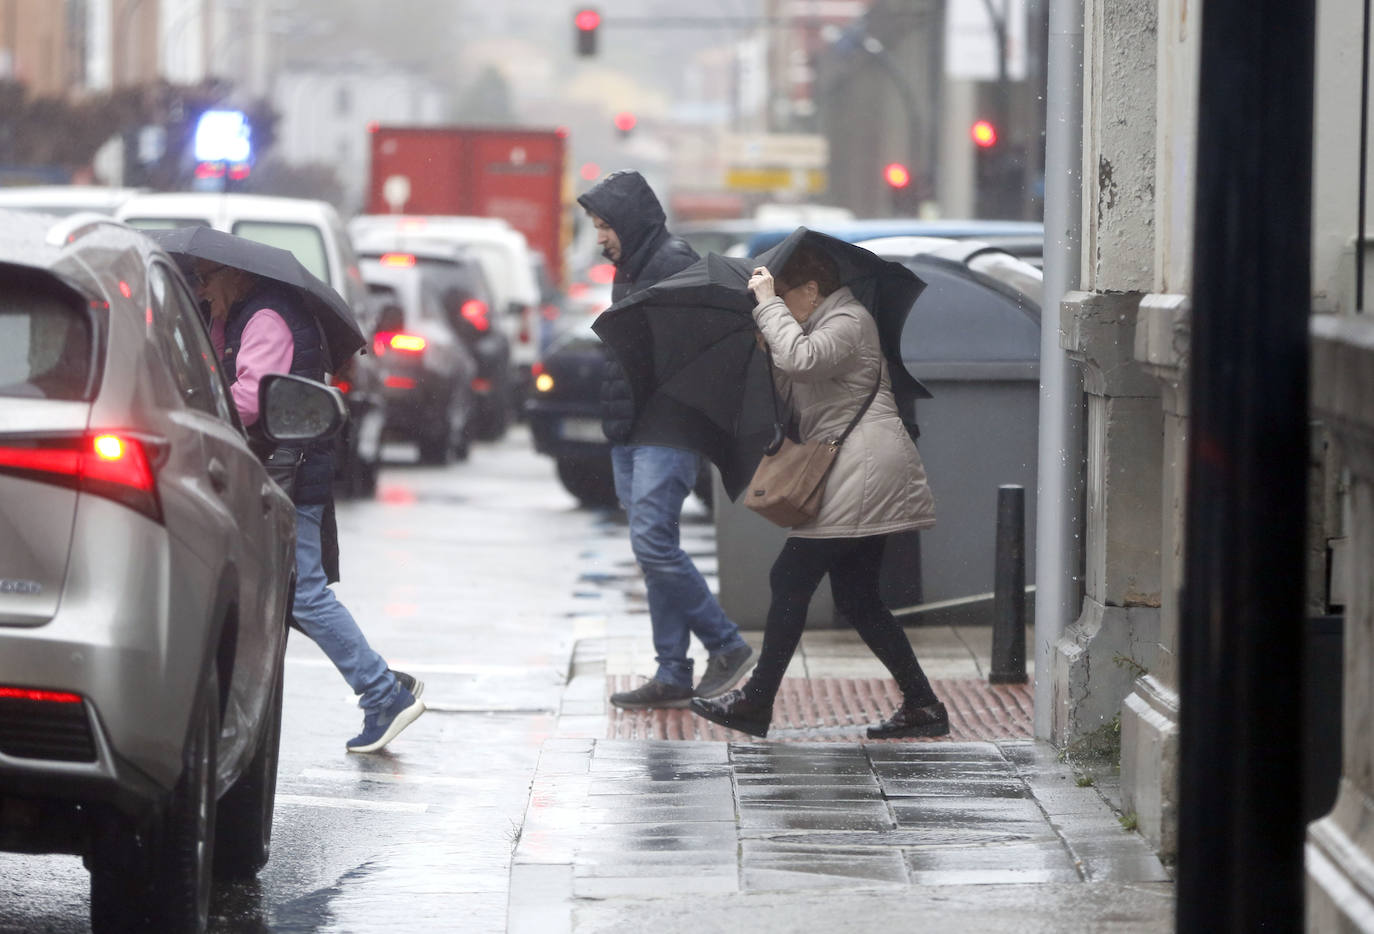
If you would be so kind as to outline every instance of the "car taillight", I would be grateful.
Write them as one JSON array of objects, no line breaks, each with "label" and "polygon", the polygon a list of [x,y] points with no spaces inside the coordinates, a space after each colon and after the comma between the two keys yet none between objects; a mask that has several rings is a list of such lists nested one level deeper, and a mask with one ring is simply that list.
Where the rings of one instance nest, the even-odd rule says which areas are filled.
[{"label": "car taillight", "polygon": [[19,700],[38,702],[69,704],[74,703],[78,704],[82,702],[81,696],[70,692],[0,686],[0,699]]},{"label": "car taillight", "polygon": [[490,380],[482,377],[476,377],[471,380],[471,387],[475,393],[486,394],[491,391],[492,384]]},{"label": "car taillight", "polygon": [[488,307],[486,303],[478,299],[470,299],[462,304],[460,311],[461,316],[480,332],[486,332],[490,326],[488,315]]},{"label": "car taillight", "polygon": [[[137,438],[128,434],[93,432],[81,436],[24,440],[0,440],[0,472],[65,486],[117,501],[157,521],[161,520],[160,502],[157,494],[154,463],[160,442]],[[148,456],[151,448],[155,457]]]},{"label": "car taillight", "polygon": [[559,312],[557,305],[550,303],[546,303],[541,308],[541,313],[544,319],[548,321],[553,321],[557,320]]},{"label": "car taillight", "polygon": [[351,392],[352,386],[350,382],[346,380],[337,380],[331,384],[336,387],[340,392],[346,396]]},{"label": "car taillight", "polygon": [[394,375],[390,375],[385,378],[384,383],[388,388],[413,389],[416,385],[416,380],[412,378]]},{"label": "car taillight", "polygon": [[407,353],[422,353],[427,344],[426,339],[422,336],[398,332],[378,332],[374,338],[374,354],[378,356],[384,355],[389,351],[395,351]]},{"label": "car taillight", "polygon": [[416,258],[413,254],[395,253],[385,253],[380,258],[380,263],[385,266],[394,267],[413,267],[416,263]]},{"label": "car taillight", "polygon": [[552,376],[545,372],[539,372],[534,379],[534,386],[537,391],[543,393],[550,392],[554,386],[554,381]]}]

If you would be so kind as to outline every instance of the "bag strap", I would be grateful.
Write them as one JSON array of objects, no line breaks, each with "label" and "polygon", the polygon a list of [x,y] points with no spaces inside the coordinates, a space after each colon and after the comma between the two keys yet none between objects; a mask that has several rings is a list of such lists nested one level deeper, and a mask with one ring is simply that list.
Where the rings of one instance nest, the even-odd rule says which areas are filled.
[{"label": "bag strap", "polygon": [[[781,444],[784,431],[782,424],[776,385],[772,376],[773,362],[770,348],[765,345],[764,350],[769,366],[769,383],[773,401],[775,435],[774,440],[766,449],[767,454],[775,453]],[[883,364],[880,356],[877,377],[871,391],[842,434],[832,442],[836,448],[842,445],[861,419],[875,397],[881,384],[882,368]]]},{"label": "bag strap", "polygon": [[875,397],[881,384],[882,362],[880,357],[877,378],[873,387],[864,402],[840,437],[833,442],[836,447],[841,446],[858,423]]}]

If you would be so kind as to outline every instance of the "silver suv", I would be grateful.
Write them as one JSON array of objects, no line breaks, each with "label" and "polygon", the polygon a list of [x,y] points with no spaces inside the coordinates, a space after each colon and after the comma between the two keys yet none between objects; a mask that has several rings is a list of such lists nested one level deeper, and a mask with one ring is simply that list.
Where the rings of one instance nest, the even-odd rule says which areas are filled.
[{"label": "silver suv", "polygon": [[[294,509],[248,447],[194,299],[171,259],[141,234],[94,214],[64,218],[0,211],[0,850],[83,854],[91,873],[91,916],[95,930],[198,931],[206,924],[212,875],[250,877],[266,862],[270,838],[281,713],[283,661],[294,566]],[[263,423],[283,439],[327,437],[347,416],[337,390],[294,377],[272,377],[263,384]]]}]

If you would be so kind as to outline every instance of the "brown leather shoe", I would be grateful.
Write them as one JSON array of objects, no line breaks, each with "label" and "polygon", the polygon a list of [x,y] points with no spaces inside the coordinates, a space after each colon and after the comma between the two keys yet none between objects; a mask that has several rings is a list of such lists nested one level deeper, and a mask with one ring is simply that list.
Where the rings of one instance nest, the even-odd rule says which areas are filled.
[{"label": "brown leather shoe", "polygon": [[867,738],[878,739],[909,737],[943,736],[949,733],[949,723],[947,710],[943,702],[936,703],[918,708],[904,703],[891,718],[867,730]]},{"label": "brown leather shoe", "polygon": [[772,705],[765,707],[747,698],[741,690],[733,690],[711,699],[697,697],[693,698],[690,705],[693,712],[717,724],[758,737],[766,737],[772,714]]}]

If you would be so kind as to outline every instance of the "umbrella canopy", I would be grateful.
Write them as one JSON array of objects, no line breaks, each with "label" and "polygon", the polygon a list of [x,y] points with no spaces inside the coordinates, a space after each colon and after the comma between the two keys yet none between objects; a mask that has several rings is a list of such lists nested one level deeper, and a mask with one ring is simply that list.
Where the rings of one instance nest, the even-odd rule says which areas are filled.
[{"label": "umbrella canopy", "polygon": [[194,226],[172,229],[143,231],[164,250],[184,264],[196,258],[240,269],[290,289],[299,296],[304,308],[321,324],[331,370],[336,370],[365,344],[365,339],[348,304],[333,288],[309,272],[290,251],[271,246],[204,226]]},{"label": "umbrella canopy", "polygon": [[802,242],[812,243],[833,257],[840,267],[841,279],[875,316],[895,388],[911,395],[930,394],[901,365],[900,336],[907,312],[925,284],[901,264],[885,261],[863,248],[800,228],[778,245],[754,260],[710,254],[674,276],[624,298],[601,314],[592,326],[624,369],[635,401],[637,438],[687,447],[706,456],[720,469],[723,485],[733,499],[743,491],[766,448],[781,436],[774,414],[774,394],[769,356],[757,345],[751,311],[756,303],[747,286],[753,267],[764,264],[776,273]]}]

